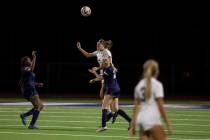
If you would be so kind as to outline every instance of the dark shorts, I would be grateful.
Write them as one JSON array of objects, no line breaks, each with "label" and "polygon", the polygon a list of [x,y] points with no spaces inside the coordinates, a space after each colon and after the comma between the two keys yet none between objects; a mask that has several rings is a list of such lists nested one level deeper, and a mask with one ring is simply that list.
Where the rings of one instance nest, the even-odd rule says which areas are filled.
[{"label": "dark shorts", "polygon": [[120,96],[120,91],[118,90],[112,90],[108,89],[110,90],[105,90],[105,94],[108,95],[112,96],[114,98],[119,98]]},{"label": "dark shorts", "polygon": [[33,96],[38,95],[38,92],[35,90],[37,89],[31,88],[27,89],[24,89],[22,93],[23,96],[26,100],[30,101],[30,100]]}]

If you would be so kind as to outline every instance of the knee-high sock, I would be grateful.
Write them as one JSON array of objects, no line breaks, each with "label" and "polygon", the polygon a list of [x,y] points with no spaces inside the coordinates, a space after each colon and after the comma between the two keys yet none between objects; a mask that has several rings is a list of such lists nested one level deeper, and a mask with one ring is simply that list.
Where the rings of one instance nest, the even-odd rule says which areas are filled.
[{"label": "knee-high sock", "polygon": [[102,112],[102,127],[106,127],[107,113],[107,109],[103,109]]},{"label": "knee-high sock", "polygon": [[29,116],[33,114],[35,109],[33,108],[28,111],[22,114],[24,116],[22,117],[26,117]]},{"label": "knee-high sock", "polygon": [[113,117],[114,113],[111,112],[107,114],[107,119],[106,120],[108,121]]},{"label": "knee-high sock", "polygon": [[131,118],[126,114],[126,112],[121,109],[120,109],[116,112],[126,120],[129,122],[131,122]]},{"label": "knee-high sock", "polygon": [[31,126],[34,126],[39,116],[40,111],[35,109],[33,115],[32,119],[30,123]]}]

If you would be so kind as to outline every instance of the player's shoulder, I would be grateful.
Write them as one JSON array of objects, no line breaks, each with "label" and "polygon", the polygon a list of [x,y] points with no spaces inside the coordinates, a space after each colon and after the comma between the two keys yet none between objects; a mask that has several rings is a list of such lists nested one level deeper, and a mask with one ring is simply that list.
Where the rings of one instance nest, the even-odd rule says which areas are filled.
[{"label": "player's shoulder", "polygon": [[104,53],[105,52],[109,54],[111,54],[111,51],[108,49],[104,49]]},{"label": "player's shoulder", "polygon": [[143,79],[139,80],[139,81],[135,87],[135,90],[137,90],[141,88],[145,85],[144,83],[144,79]]},{"label": "player's shoulder", "polygon": [[157,79],[153,78],[152,79],[152,84],[156,87],[162,87],[163,86],[162,82]]}]

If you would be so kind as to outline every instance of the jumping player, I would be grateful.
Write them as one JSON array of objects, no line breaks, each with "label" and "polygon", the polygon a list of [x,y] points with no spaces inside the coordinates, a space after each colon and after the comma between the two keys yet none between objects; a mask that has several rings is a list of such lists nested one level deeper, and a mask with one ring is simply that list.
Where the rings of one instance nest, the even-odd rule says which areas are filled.
[{"label": "jumping player", "polygon": [[[91,57],[97,57],[97,59],[99,66],[94,68],[96,70],[100,69],[100,75],[103,75],[103,70],[98,67],[100,67],[102,63],[102,59],[106,57],[107,58],[108,58],[111,63],[111,65],[116,72],[117,70],[114,66],[112,62],[112,55],[109,49],[112,47],[112,42],[111,40],[107,41],[103,40],[105,39],[100,39],[97,43],[96,47],[97,49],[97,50],[91,53],[88,52],[84,50],[81,46],[80,42],[77,42],[77,47],[80,52],[86,57],[88,58]],[[114,124],[114,120],[115,122],[117,116],[114,116],[114,112],[115,113],[113,108],[114,104],[115,103],[111,104],[111,108],[110,106],[109,109],[107,119],[108,122],[113,116],[113,121],[112,121]],[[103,80],[101,81],[100,98],[104,99],[103,98],[104,94],[103,90],[104,92],[103,85]],[[114,100],[118,100],[117,98]]]},{"label": "jumping player", "polygon": [[89,71],[93,73],[96,77],[95,79],[90,80],[90,83],[95,83],[93,82],[104,80],[103,87],[104,85],[104,96],[102,106],[102,124],[101,128],[100,128],[95,131],[100,132],[106,130],[107,130],[106,119],[107,121],[107,114],[109,106],[113,103],[114,104],[114,108],[115,114],[118,114],[124,118],[129,124],[130,127],[131,118],[121,109],[119,109],[119,106],[118,99],[120,95],[120,88],[116,78],[116,74],[115,71],[111,65],[110,59],[108,58],[103,58],[102,61],[101,67],[100,67],[103,71],[103,76],[98,75],[98,74],[94,69]]}]

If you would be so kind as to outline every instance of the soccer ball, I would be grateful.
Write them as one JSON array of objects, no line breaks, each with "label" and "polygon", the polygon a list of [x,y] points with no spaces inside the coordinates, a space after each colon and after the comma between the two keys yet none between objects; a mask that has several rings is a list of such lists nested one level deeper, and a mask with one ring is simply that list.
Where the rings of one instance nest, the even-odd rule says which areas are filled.
[{"label": "soccer ball", "polygon": [[81,8],[81,12],[82,16],[86,17],[89,16],[90,16],[91,12],[91,10],[89,6],[84,6]]}]

